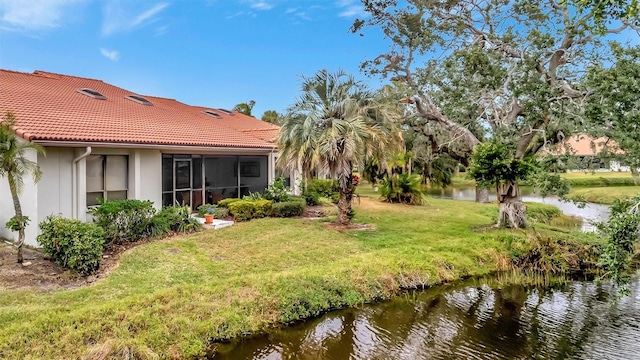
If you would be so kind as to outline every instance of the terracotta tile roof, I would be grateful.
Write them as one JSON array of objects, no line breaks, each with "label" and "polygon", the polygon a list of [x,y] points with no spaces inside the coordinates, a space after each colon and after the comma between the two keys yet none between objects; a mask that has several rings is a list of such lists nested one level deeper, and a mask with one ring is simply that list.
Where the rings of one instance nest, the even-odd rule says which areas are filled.
[{"label": "terracotta tile roof", "polygon": [[[0,115],[10,111],[16,115],[16,131],[19,136],[31,141],[35,140],[69,142],[85,142],[220,147],[273,148],[272,134],[277,133],[279,127],[236,112],[232,115],[211,108],[223,118],[217,119],[201,112],[207,108],[187,105],[175,100],[137,94],[98,80],[38,71],[31,74],[4,70],[0,70]],[[77,92],[78,88],[90,88],[106,96],[107,100],[98,100]],[[144,105],[124,98],[128,95],[139,95],[152,102],[153,106]]]},{"label": "terracotta tile roof", "polygon": [[558,145],[556,149],[553,153],[558,154],[568,154],[576,156],[594,156],[602,152],[606,144],[609,153],[615,153],[619,154],[624,153],[618,148],[618,144],[614,141],[604,137],[594,138],[584,135],[576,135],[568,138],[562,143]]}]

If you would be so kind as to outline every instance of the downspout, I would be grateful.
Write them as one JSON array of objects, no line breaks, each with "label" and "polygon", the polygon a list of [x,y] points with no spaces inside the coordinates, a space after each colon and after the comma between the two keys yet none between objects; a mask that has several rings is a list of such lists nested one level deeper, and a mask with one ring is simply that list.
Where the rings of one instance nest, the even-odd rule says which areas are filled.
[{"label": "downspout", "polygon": [[77,183],[77,163],[81,160],[85,158],[90,155],[92,150],[90,146],[87,146],[85,153],[77,157],[73,160],[72,167],[72,219],[78,219],[78,206]]}]

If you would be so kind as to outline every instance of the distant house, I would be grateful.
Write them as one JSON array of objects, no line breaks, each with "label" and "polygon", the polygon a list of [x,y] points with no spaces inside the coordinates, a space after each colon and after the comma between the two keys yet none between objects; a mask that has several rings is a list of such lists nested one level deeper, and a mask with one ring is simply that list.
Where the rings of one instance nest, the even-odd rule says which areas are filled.
[{"label": "distant house", "polygon": [[[251,192],[261,192],[275,177],[274,164],[276,153],[274,141],[279,127],[236,112],[223,109],[192,106],[170,99],[141,95],[98,80],[39,71],[28,73],[0,70],[0,116],[12,111],[17,120],[15,131],[21,139],[42,145],[46,151],[46,156],[29,155],[43,170],[43,178],[36,184],[26,182],[21,198],[24,213],[32,220],[26,231],[27,243],[34,246],[39,224],[47,215],[55,214],[86,221],[88,207],[98,204],[99,200],[130,199],[151,200],[158,208],[164,205],[183,204],[196,208],[203,203],[214,203],[226,197],[240,197]],[[0,179],[0,236],[14,237],[3,225],[14,213],[6,179]]]},{"label": "distant house", "polygon": [[[594,138],[584,135],[576,135],[570,137],[560,144],[554,153],[558,155],[569,155],[568,170],[618,171],[630,171],[629,167],[614,158],[616,154],[621,154],[623,153],[618,147],[617,143],[610,139],[602,137],[598,138]],[[603,156],[606,148],[607,155]]]}]

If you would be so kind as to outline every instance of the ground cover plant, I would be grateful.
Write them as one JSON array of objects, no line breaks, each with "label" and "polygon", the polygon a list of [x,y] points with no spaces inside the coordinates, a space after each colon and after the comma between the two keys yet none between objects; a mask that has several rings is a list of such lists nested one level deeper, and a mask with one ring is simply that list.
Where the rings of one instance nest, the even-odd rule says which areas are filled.
[{"label": "ground cover plant", "polygon": [[[7,359],[123,357],[125,353],[140,358],[181,358],[205,355],[213,339],[223,339],[262,330],[275,325],[317,315],[327,310],[389,298],[404,289],[428,286],[468,276],[485,274],[512,266],[515,252],[526,255],[527,235],[522,231],[496,230],[490,227],[498,211],[495,205],[427,198],[424,207],[380,202],[377,198],[364,196],[357,205],[357,222],[376,224],[376,230],[338,232],[325,228],[321,222],[296,219],[264,218],[240,223],[222,230],[201,232],[143,244],[122,255],[120,264],[109,275],[90,286],[71,291],[0,291],[0,357]],[[585,235],[568,231],[555,231],[541,228],[544,235],[570,242]],[[360,186],[365,191],[371,191],[368,186]]]}]

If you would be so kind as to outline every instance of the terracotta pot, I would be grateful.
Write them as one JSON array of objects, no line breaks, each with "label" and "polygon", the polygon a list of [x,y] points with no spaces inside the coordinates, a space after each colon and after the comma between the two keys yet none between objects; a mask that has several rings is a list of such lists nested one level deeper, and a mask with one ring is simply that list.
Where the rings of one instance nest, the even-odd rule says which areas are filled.
[{"label": "terracotta pot", "polygon": [[205,224],[211,224],[213,221],[213,215],[211,214],[205,214]]}]

